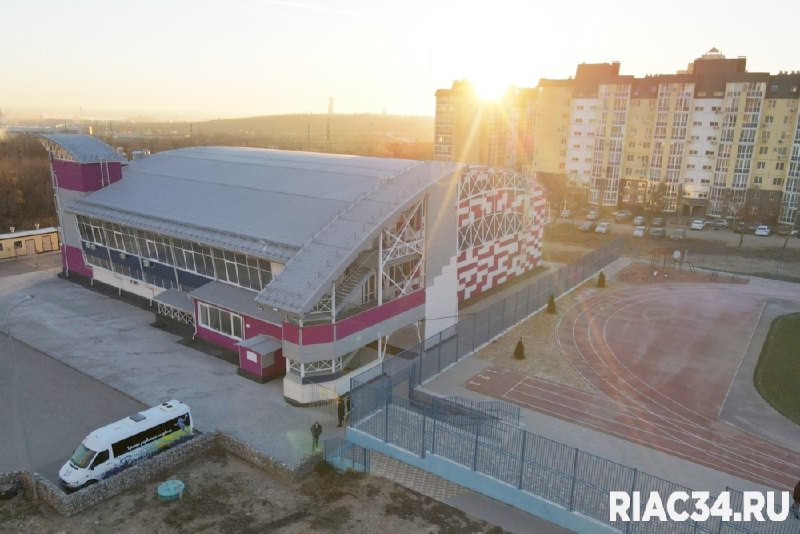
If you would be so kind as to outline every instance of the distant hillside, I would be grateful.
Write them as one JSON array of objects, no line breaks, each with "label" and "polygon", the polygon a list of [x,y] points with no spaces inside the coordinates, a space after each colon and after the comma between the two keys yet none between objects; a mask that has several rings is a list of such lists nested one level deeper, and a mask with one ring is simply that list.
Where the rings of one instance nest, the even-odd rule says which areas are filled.
[{"label": "distant hillside", "polygon": [[[371,114],[346,115],[342,114],[293,114],[232,119],[224,119],[191,123],[128,121],[96,122],[90,123],[96,135],[113,146],[120,147],[128,154],[132,150],[144,148],[156,152],[189,146],[206,146],[211,145],[256,147],[425,160],[433,159],[433,133],[434,121],[433,117]],[[328,127],[330,123],[330,142],[328,142]]]},{"label": "distant hillside", "polygon": [[[245,140],[257,142],[259,146],[270,146],[294,150],[329,151],[339,153],[396,157],[414,157],[418,159],[432,159],[432,153],[434,121],[432,117],[367,114],[348,115],[294,114],[233,119],[216,120],[193,124],[195,133],[212,136],[234,136]],[[328,146],[328,124],[330,124],[330,146]]]}]

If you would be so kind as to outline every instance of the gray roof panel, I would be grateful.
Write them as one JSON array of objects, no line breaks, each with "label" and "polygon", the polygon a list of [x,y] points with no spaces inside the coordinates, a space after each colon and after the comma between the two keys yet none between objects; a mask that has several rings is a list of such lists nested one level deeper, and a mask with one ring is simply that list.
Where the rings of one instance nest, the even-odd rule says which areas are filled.
[{"label": "gray roof panel", "polygon": [[236,235],[253,240],[276,244],[295,249],[301,247],[341,212],[368,195],[386,181],[419,163],[413,161],[290,152],[258,149],[215,147],[199,147],[159,153],[149,157],[132,161],[123,171],[123,179],[74,203],[70,209],[80,213],[101,209],[124,211],[146,218],[155,218],[173,223],[176,227],[191,228]]},{"label": "gray roof panel", "polygon": [[190,293],[192,298],[231,310],[239,312],[251,317],[264,320],[279,325],[283,323],[283,316],[271,310],[263,309],[254,301],[256,293],[245,289],[220,282],[214,281],[197,288]]},{"label": "gray roof panel", "polygon": [[305,315],[330,288],[331,282],[336,279],[361,251],[369,248],[383,225],[419,198],[429,186],[460,171],[464,166],[450,163],[424,162],[375,187],[366,197],[350,206],[324,227],[308,241],[286,265],[284,269],[259,295],[256,300],[264,305],[277,308],[299,316]]},{"label": "gray roof panel", "polygon": [[101,160],[127,163],[127,159],[111,147],[99,139],[88,135],[78,134],[44,134],[40,136],[47,139],[60,146],[72,156],[77,162],[82,164],[93,163],[99,163]]},{"label": "gray roof panel", "polygon": [[189,294],[178,289],[174,288],[170,288],[156,295],[153,300],[194,315],[194,308],[190,298]]}]

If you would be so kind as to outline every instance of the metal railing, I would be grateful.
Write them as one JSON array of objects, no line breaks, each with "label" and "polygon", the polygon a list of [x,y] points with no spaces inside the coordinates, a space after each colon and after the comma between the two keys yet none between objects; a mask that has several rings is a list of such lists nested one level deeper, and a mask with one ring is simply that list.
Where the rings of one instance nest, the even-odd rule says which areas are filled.
[{"label": "metal railing", "polygon": [[[691,496],[691,489],[673,482],[558,442],[502,421],[479,425],[462,425],[421,411],[410,399],[396,396],[389,390],[363,383],[351,393],[354,410],[351,416],[351,427],[423,458],[430,454],[445,458],[463,467],[505,483],[521,491],[543,498],[628,533],[742,533],[787,534],[798,530],[792,517],[782,522],[747,522],[723,521],[718,517],[711,517],[705,521],[661,522],[657,520],[646,522],[610,521],[610,491],[639,492],[643,497],[638,509],[640,517],[645,512],[647,496],[656,491],[664,499],[673,492],[684,491]],[[731,495],[731,506],[734,511],[741,511],[741,492],[727,488]],[[691,500],[678,502],[675,511],[693,513],[695,503]],[[717,496],[712,495],[708,503],[713,503]]]},{"label": "metal railing", "polygon": [[324,460],[330,463],[340,470],[352,470],[356,472],[368,473],[370,466],[370,451],[366,448],[341,438],[333,438],[324,441]]},{"label": "metal railing", "polygon": [[[646,495],[655,490],[663,497],[674,491],[692,491],[675,483],[527,431],[519,426],[519,408],[501,401],[481,403],[459,398],[442,398],[416,388],[548,304],[549,295],[560,296],[594,275],[621,255],[624,242],[620,239],[609,243],[574,262],[520,287],[516,293],[484,308],[447,329],[352,379],[350,426],[375,438],[394,445],[423,458],[430,454],[446,458],[462,466],[610,525],[627,533],[751,533],[788,534],[796,529],[791,518],[781,523],[747,523],[723,522],[717,517],[701,522],[610,522],[609,491],[641,492]],[[646,502],[642,502],[639,510],[643,513]]]}]

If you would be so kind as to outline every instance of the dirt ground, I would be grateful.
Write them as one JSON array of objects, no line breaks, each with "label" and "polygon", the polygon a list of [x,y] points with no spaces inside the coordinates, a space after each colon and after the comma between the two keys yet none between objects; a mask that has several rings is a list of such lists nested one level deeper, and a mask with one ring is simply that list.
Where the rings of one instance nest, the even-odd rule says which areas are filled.
[{"label": "dirt ground", "polygon": [[[159,480],[130,490],[83,513],[67,518],[60,516],[44,503],[36,503],[21,496],[0,503],[0,532],[29,533],[104,533],[219,532],[224,533],[391,532],[457,533],[468,532],[488,532],[502,534],[503,530],[468,516],[462,512],[379,477],[352,473],[340,473],[323,464],[311,475],[298,483],[287,483],[241,460],[223,453],[215,453],[179,467]],[[160,503],[156,491],[159,483],[170,478],[182,479],[187,489],[182,500]]]},{"label": "dirt ground", "polygon": [[[524,321],[479,351],[476,356],[497,366],[512,369],[547,380],[588,392],[594,391],[564,357],[556,341],[555,330],[562,312],[601,290],[596,288],[596,279],[587,282],[572,292],[557,300],[557,314],[549,314],[543,311]],[[747,278],[727,273],[702,271],[687,264],[681,265],[672,263],[672,255],[661,252],[641,263],[633,262],[607,279],[606,288],[655,283],[690,283],[694,282],[747,283]],[[608,236],[579,233],[563,229],[550,233],[543,248],[545,261],[569,262],[585,254],[592,248],[613,238]],[[640,253],[646,258],[655,249],[651,241],[634,240],[632,246],[641,246]],[[526,359],[520,360],[512,358],[518,339],[522,339],[525,350]],[[706,247],[712,251],[719,249],[713,244]]]}]

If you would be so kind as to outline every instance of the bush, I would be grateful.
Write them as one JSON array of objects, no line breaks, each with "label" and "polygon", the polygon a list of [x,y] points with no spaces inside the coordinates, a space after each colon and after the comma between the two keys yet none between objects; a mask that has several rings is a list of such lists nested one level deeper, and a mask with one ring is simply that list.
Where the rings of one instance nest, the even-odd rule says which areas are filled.
[{"label": "bush", "polygon": [[525,352],[523,343],[521,337],[518,341],[514,350],[514,354],[513,355],[515,359],[521,360],[525,359]]},{"label": "bush", "polygon": [[547,313],[554,314],[556,313],[556,308],[555,299],[553,294],[549,295],[549,299],[547,307]]},{"label": "bush", "polygon": [[601,271],[598,276],[597,285],[597,287],[602,288],[606,287],[606,279],[603,271]]}]

